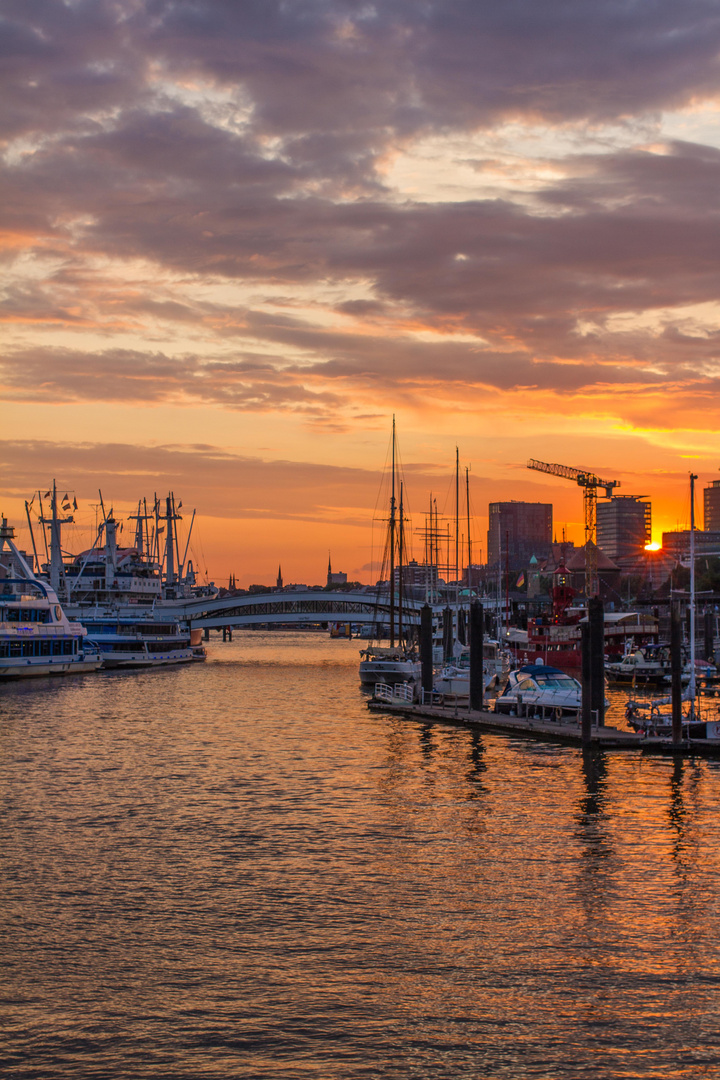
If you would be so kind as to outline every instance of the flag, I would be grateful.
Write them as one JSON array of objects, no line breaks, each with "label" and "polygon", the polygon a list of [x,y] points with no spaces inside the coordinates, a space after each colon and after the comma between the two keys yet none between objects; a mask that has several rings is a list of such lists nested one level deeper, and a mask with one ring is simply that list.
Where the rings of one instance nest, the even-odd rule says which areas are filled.
[{"label": "flag", "polygon": [[521,571],[518,577],[516,584],[516,588],[522,588],[525,583],[525,578],[524,571]]},{"label": "flag", "polygon": [[51,494],[51,492],[49,491],[47,491],[44,496],[45,498],[49,498]]}]

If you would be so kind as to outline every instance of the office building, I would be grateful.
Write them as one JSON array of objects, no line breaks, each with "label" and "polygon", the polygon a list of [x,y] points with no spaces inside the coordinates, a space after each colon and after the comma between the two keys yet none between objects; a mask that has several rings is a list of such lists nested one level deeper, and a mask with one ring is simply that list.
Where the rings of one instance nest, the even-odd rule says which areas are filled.
[{"label": "office building", "polygon": [[635,558],[642,553],[652,537],[651,526],[651,503],[642,497],[630,496],[614,496],[607,501],[603,500],[597,502],[597,524],[596,539],[597,547],[611,560]]},{"label": "office building", "polygon": [[716,532],[720,531],[720,480],[714,480],[704,490],[703,496],[704,502],[704,530],[710,532]]},{"label": "office building", "polygon": [[489,504],[488,553],[488,567],[509,565],[510,570],[525,569],[534,554],[538,559],[548,556],[552,545],[552,504],[511,501]]}]

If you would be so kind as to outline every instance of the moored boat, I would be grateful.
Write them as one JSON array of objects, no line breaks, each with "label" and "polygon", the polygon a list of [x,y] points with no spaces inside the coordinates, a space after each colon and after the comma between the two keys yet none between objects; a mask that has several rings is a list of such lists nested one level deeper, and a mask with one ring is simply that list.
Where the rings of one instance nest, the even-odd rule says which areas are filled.
[{"label": "moored boat", "polygon": [[69,620],[52,587],[36,578],[23,555],[13,543],[14,531],[3,518],[0,528],[0,679],[23,678],[39,676],[79,674],[95,670],[102,664],[98,652],[87,640],[86,630],[78,623]]},{"label": "moored boat", "polygon": [[519,716],[533,716],[558,721],[578,718],[582,707],[582,688],[578,680],[556,668],[541,664],[529,664],[510,672],[505,688],[496,700],[494,711]]}]

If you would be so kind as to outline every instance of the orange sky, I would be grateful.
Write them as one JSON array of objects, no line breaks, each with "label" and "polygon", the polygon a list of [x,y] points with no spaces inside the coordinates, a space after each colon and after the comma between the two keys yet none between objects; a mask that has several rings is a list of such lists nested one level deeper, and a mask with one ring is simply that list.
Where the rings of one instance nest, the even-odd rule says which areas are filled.
[{"label": "orange sky", "polygon": [[388,3],[377,7],[336,3],[247,6],[200,0],[193,4],[134,4],[33,6],[11,5],[5,29],[13,51],[0,98],[4,163],[0,215],[3,437],[2,510],[24,535],[24,500],[53,481],[77,496],[79,529],[67,535],[69,548],[85,544],[99,489],[120,514],[139,498],[171,490],[198,513],[196,563],[219,583],[234,571],[239,584],[274,581],[279,561],[286,581],[322,582],[330,549],[334,567],[369,582],[380,539],[372,524],[394,413],[415,527],[432,495],[452,515],[455,446],[470,471],[476,549],[485,546],[488,501],[512,498],[553,502],[556,530],[582,541],[582,497],[576,485],[527,471],[529,457],[593,470],[653,502],[653,534],[689,523],[688,472],[699,474],[699,489],[719,475],[720,441],[717,430],[720,143],[718,116],[720,27],[702,3],[657,3],[651,12],[589,3]]}]

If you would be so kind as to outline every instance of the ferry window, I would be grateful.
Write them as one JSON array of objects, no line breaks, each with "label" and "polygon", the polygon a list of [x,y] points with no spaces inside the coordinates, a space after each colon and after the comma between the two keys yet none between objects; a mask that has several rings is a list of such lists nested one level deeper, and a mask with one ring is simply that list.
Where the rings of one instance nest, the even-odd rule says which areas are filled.
[{"label": "ferry window", "polygon": [[19,609],[15,608],[9,608],[7,612],[7,621],[19,621]]},{"label": "ferry window", "polygon": [[52,643],[46,639],[41,642],[41,655],[46,656],[51,655],[51,647]]}]

